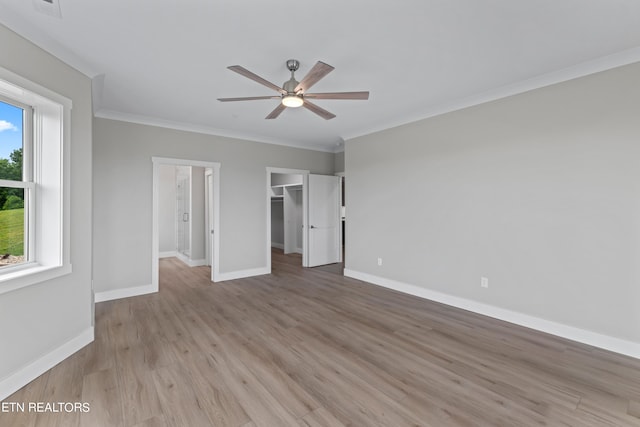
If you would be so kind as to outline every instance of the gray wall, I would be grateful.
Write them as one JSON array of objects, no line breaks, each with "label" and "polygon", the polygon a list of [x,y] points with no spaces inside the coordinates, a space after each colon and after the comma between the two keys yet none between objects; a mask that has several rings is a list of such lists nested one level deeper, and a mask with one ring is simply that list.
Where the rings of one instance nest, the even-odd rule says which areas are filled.
[{"label": "gray wall", "polygon": [[284,206],[283,199],[271,200],[271,243],[279,244],[280,245],[284,245]]},{"label": "gray wall", "polygon": [[[347,198],[346,265],[348,269],[406,283],[625,340],[640,342],[640,164],[640,64],[634,64],[351,140],[346,143]],[[489,289],[479,287],[481,275],[489,278]],[[377,257],[383,257],[383,266],[377,267]]]},{"label": "gray wall", "polygon": [[274,167],[304,169],[321,174],[333,174],[333,154],[168,129],[105,119],[95,118],[94,123],[94,191],[101,196],[96,198],[94,213],[94,248],[96,261],[94,267],[94,285],[97,292],[151,284],[152,156],[220,162],[220,271],[224,273],[266,267],[266,167]]},{"label": "gray wall", "polygon": [[158,214],[159,232],[159,252],[176,252],[176,168],[172,165],[161,165],[159,169],[159,177],[158,198],[159,210]]},{"label": "gray wall", "polygon": [[334,173],[343,172],[345,171],[345,152],[343,151],[334,154]]},{"label": "gray wall", "polygon": [[293,185],[298,184],[302,185],[303,181],[302,175],[294,174],[289,174],[271,173],[271,186],[288,185]]},{"label": "gray wall", "polygon": [[73,100],[73,107],[71,120],[70,165],[71,186],[70,191],[71,216],[70,245],[72,274],[0,295],[0,381],[90,329],[92,324],[91,266],[92,258],[91,248],[92,228],[91,224],[92,182],[92,128],[91,83],[88,78],[4,27],[0,24],[0,66]]}]

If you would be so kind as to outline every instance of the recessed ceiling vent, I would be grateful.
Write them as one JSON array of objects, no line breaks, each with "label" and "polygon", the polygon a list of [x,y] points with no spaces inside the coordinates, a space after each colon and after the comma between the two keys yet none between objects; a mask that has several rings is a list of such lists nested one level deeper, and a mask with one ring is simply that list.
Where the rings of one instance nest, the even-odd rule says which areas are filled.
[{"label": "recessed ceiling vent", "polygon": [[59,0],[32,0],[35,10],[44,14],[58,18],[62,18]]}]

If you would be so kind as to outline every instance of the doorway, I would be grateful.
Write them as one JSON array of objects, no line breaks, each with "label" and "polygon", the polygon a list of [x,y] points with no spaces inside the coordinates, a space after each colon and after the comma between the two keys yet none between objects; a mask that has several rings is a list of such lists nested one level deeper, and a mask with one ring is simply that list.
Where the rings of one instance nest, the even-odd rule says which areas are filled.
[{"label": "doorway", "polygon": [[266,190],[267,202],[267,219],[266,260],[267,270],[271,273],[271,250],[282,250],[284,254],[301,254],[301,264],[305,267],[307,260],[307,237],[305,231],[305,220],[307,216],[306,189],[309,171],[303,170],[267,167],[267,186]]},{"label": "doorway", "polygon": [[[152,286],[156,292],[159,287],[159,258],[167,253],[161,253],[160,247],[161,233],[161,227],[167,226],[167,220],[161,218],[160,212],[161,190],[163,179],[167,179],[163,172],[169,166],[175,170],[175,218],[174,222],[175,250],[176,256],[181,256],[188,260],[197,255],[199,259],[192,265],[211,265],[211,281],[218,280],[220,273],[219,259],[220,177],[220,163],[183,159],[152,157],[153,167],[152,192]],[[199,205],[194,205],[193,194],[198,194]],[[202,254],[196,254],[195,247],[202,248]],[[196,222],[193,214],[200,217]],[[191,175],[186,174],[190,169]]]},{"label": "doorway", "polygon": [[271,173],[271,249],[276,248],[283,251],[283,255],[296,254],[300,254],[300,265],[302,265],[303,243],[303,199],[302,194],[303,176],[300,174],[289,174]]},{"label": "doorway", "polygon": [[[302,224],[297,224],[302,232],[302,267],[311,267],[342,262],[341,249],[341,223],[340,219],[341,195],[340,178],[335,176],[310,174],[309,171],[278,168],[267,168],[266,173],[266,215],[267,219],[266,228],[266,263],[268,272],[271,273],[271,261],[272,241],[276,245],[281,244],[285,251],[287,243],[293,242],[293,237],[287,238],[283,235],[280,243],[273,239],[272,232],[279,232],[277,226],[272,222],[272,218],[279,214],[278,200],[273,200],[281,196],[283,200],[292,196],[291,192],[299,190],[300,178],[292,176],[301,175],[301,189],[302,203]],[[283,205],[280,228],[284,228],[286,224],[285,213],[289,211]],[[291,213],[287,218],[295,218]],[[291,232],[289,236],[295,235]]]}]

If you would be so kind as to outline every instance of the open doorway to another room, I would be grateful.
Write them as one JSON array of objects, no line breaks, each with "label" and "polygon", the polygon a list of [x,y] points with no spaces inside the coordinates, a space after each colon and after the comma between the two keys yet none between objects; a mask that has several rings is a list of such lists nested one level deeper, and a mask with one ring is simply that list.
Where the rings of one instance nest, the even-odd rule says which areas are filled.
[{"label": "open doorway to another room", "polygon": [[[182,262],[191,267],[206,265],[211,265],[211,260],[207,258],[206,244],[208,240],[206,233],[206,202],[208,198],[205,191],[205,168],[196,166],[183,166],[161,165],[161,176],[173,175],[164,169],[174,169],[175,181],[162,183],[159,190],[161,208],[159,212],[161,223],[165,226],[160,229],[160,255],[175,256]],[[175,187],[175,198],[172,197],[174,191],[172,187]]]},{"label": "open doorway to another room", "polygon": [[170,259],[194,268],[206,268],[212,282],[219,276],[219,239],[216,233],[219,225],[219,163],[175,159],[153,158],[153,221],[152,276],[153,284],[157,289],[159,282],[159,267],[160,259]]}]

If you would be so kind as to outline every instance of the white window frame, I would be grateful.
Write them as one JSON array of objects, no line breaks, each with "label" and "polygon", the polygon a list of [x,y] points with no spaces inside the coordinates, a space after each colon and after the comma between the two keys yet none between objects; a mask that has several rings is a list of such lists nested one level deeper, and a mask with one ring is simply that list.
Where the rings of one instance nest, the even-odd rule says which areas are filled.
[{"label": "white window frame", "polygon": [[[27,262],[0,270],[0,294],[56,278],[71,273],[70,252],[70,211],[69,188],[70,183],[69,162],[70,121],[72,104],[71,100],[48,89],[0,67],[0,95],[10,103],[29,106],[33,111],[31,125],[25,120],[24,127],[26,132],[31,132],[32,147],[24,147],[23,150],[31,149],[32,184],[27,184],[29,196],[25,195],[25,202],[28,206],[29,217],[25,229],[29,239],[26,257]],[[9,183],[20,184],[19,181],[1,181],[0,186]],[[24,156],[22,161],[27,164]]]}]

